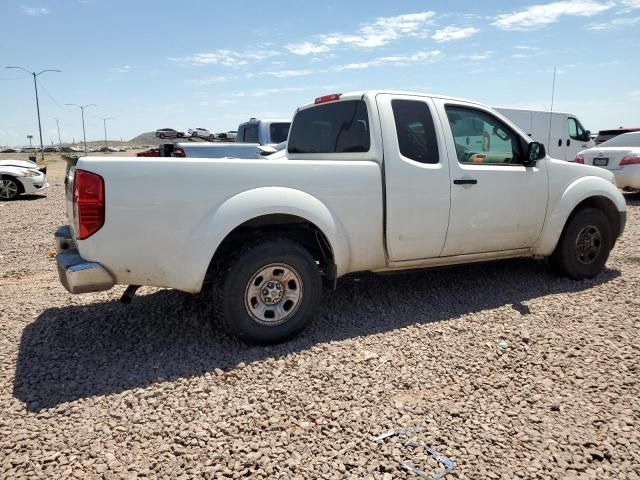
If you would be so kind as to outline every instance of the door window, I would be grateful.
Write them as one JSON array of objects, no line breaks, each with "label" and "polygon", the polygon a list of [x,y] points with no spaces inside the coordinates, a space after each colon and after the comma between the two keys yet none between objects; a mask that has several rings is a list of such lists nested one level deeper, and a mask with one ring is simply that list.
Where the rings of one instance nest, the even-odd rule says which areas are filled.
[{"label": "door window", "polygon": [[435,164],[439,163],[439,156],[435,130],[431,114],[428,106],[425,102],[406,100],[392,100],[392,106],[395,122],[400,153],[405,157],[418,162],[423,163]]},{"label": "door window", "polygon": [[447,106],[446,110],[455,144],[456,152],[459,162],[463,164],[516,165],[521,165],[523,158],[520,148],[520,138],[500,121],[489,114],[472,108],[453,106]]},{"label": "door window", "polygon": [[568,117],[568,133],[570,138],[574,140],[585,140],[586,136],[586,132],[578,120],[572,117]]}]

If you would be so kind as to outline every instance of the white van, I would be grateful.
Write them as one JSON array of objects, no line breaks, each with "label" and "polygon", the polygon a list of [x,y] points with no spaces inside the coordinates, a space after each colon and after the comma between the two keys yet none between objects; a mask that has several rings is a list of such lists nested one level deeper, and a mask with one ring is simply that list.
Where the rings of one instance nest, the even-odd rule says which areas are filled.
[{"label": "white van", "polygon": [[505,108],[494,108],[516,124],[530,136],[533,140],[544,144],[549,155],[553,158],[569,161],[574,161],[576,154],[582,150],[596,146],[590,136],[590,131],[585,129],[575,115],[568,113],[553,112]]}]

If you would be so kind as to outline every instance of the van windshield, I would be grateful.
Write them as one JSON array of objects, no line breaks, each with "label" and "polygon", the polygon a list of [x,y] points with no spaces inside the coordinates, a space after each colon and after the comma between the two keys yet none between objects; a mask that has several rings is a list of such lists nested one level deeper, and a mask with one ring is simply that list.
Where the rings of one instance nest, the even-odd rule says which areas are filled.
[{"label": "van windshield", "polygon": [[361,100],[352,100],[325,104],[298,112],[293,123],[289,137],[288,153],[332,153],[367,152],[370,148],[370,137],[368,113],[365,102]]}]

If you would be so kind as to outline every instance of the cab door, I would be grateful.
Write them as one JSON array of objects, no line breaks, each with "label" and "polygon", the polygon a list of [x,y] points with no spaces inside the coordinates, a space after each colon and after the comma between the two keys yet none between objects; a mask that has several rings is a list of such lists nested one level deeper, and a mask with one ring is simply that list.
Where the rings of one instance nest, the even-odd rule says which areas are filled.
[{"label": "cab door", "polygon": [[448,227],[450,203],[450,176],[443,135],[432,99],[420,96],[380,94],[376,96],[384,142],[384,181],[386,196],[386,227],[385,236],[388,256],[391,261],[403,261],[438,257],[443,250]]},{"label": "cab door", "polygon": [[[525,167],[522,162],[530,139],[522,135],[490,109],[464,102],[436,99],[436,104],[443,124],[451,173],[451,210],[446,242],[442,255],[447,256],[525,249],[533,246],[541,232],[545,219],[548,197],[547,161],[543,158],[533,167]],[[483,139],[480,148],[475,147],[477,138]]]}]

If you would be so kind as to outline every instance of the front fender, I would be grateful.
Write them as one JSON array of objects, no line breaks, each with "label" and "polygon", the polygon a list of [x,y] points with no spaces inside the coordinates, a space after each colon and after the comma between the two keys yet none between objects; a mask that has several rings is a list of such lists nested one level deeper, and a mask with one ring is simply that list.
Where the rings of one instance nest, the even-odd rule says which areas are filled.
[{"label": "front fender", "polygon": [[349,256],[349,245],[344,228],[324,203],[317,198],[303,191],[285,187],[261,187],[240,193],[226,200],[202,219],[190,234],[189,243],[192,247],[183,259],[185,264],[190,264],[190,268],[197,273],[194,277],[201,280],[197,290],[201,288],[209,263],[215,252],[226,236],[243,223],[258,217],[273,214],[287,214],[297,216],[314,224],[323,232],[329,242],[333,252],[339,275],[346,270]]},{"label": "front fender", "polygon": [[586,176],[577,179],[570,183],[556,199],[550,203],[542,232],[534,250],[535,255],[549,256],[554,250],[570,215],[579,204],[590,197],[603,197],[612,202],[618,212],[623,212],[627,209],[625,199],[615,185],[603,178],[594,176]]}]

